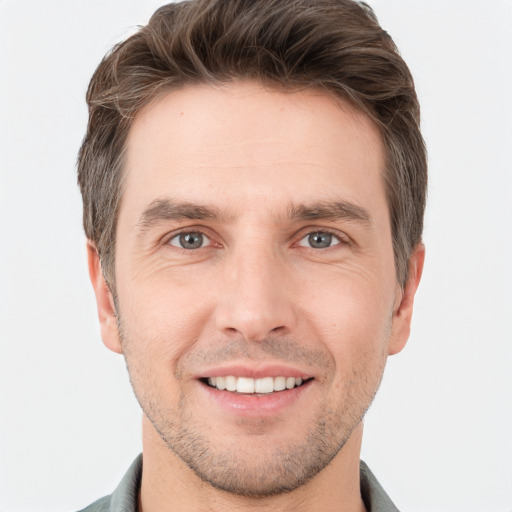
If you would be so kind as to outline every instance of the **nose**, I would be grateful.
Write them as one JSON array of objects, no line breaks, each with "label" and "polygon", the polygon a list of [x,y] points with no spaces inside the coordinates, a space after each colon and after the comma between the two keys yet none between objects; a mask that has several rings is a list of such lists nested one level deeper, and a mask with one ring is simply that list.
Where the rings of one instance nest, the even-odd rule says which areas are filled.
[{"label": "nose", "polygon": [[241,251],[226,259],[219,294],[220,299],[217,305],[216,316],[216,328],[225,335],[232,336],[240,336],[249,341],[262,341],[270,335],[286,334],[294,330],[297,320],[296,307],[293,300],[293,289],[290,268],[286,268],[286,262],[270,250],[247,250]]}]

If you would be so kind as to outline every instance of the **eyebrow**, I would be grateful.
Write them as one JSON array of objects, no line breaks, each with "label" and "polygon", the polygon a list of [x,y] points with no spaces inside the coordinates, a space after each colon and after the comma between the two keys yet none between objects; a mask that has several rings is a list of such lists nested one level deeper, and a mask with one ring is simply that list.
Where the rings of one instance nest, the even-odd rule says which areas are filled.
[{"label": "eyebrow", "polygon": [[[166,221],[193,220],[212,220],[225,219],[226,215],[222,214],[218,208],[186,202],[177,202],[170,199],[157,199],[151,203],[141,215],[137,224],[138,228],[142,231],[146,231],[153,226]],[[356,221],[365,224],[371,224],[371,216],[365,208],[344,200],[317,202],[310,204],[291,204],[288,208],[288,218],[293,221],[330,220]]]},{"label": "eyebrow", "polygon": [[308,205],[291,205],[288,213],[290,218],[297,221],[314,220],[341,220],[356,221],[365,224],[370,224],[372,220],[368,211],[364,208],[348,201],[339,200],[330,202],[327,201],[315,203]]},{"label": "eyebrow", "polygon": [[137,224],[140,230],[144,231],[163,221],[192,220],[215,220],[221,216],[218,210],[212,207],[198,205],[186,202],[176,202],[169,199],[157,199],[151,203],[148,207],[141,215]]}]

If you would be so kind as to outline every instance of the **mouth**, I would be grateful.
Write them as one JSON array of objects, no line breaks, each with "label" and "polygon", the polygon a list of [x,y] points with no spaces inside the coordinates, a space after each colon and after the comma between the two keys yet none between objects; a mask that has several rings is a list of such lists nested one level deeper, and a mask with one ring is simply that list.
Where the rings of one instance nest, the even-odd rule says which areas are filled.
[{"label": "mouth", "polygon": [[237,420],[241,417],[247,418],[273,418],[290,410],[291,407],[305,407],[307,398],[302,398],[310,395],[316,377],[299,369],[280,364],[256,365],[251,366],[232,364],[215,369],[211,368],[195,378],[205,393],[206,401],[202,402],[201,408],[203,412],[212,407],[211,413],[217,412],[219,407],[223,410],[228,412],[230,419],[234,416]]},{"label": "mouth", "polygon": [[259,378],[255,378],[240,376],[227,375],[225,376],[215,376],[200,379],[203,383],[212,388],[222,391],[227,391],[235,394],[252,395],[267,395],[293,389],[303,386],[313,379],[311,378],[276,376],[271,376]]}]

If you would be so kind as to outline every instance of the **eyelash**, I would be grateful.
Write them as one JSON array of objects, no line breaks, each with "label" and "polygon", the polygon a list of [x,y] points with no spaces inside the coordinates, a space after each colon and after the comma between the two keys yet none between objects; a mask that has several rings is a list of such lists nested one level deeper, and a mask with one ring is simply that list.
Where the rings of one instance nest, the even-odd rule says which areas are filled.
[{"label": "eyelash", "polygon": [[[309,230],[300,238],[298,242],[299,246],[303,247],[317,251],[322,251],[327,250],[333,248],[337,246],[344,246],[349,245],[349,241],[346,236],[334,231],[329,229],[324,228],[322,229],[317,229]],[[300,245],[300,242],[311,236],[317,234],[328,235],[336,239],[339,242],[324,248],[315,248],[310,246],[306,246]]]},{"label": "eyelash", "polygon": [[[318,252],[327,250],[337,246],[345,246],[350,245],[350,241],[347,236],[336,231],[327,228],[317,229],[306,228],[307,231],[302,230],[299,240],[293,244]],[[165,240],[165,245],[169,245],[176,249],[184,251],[189,253],[196,250],[208,248],[209,245],[196,248],[186,248],[171,244],[171,242],[181,236],[189,234],[189,235],[196,234],[200,235],[211,243],[212,241],[211,237],[207,234],[203,228],[194,228],[192,227],[173,234]],[[317,234],[325,234],[333,237],[339,242],[327,247],[321,248],[315,248],[310,246],[300,245],[301,242],[308,237]]]},{"label": "eyelash", "polygon": [[196,229],[192,228],[193,229],[185,229],[179,232],[173,234],[173,235],[166,239],[165,244],[170,245],[178,250],[182,250],[188,252],[208,247],[209,246],[204,247],[202,246],[196,249],[188,249],[177,245],[173,245],[171,242],[176,239],[183,235],[191,235],[195,234],[200,235],[207,241],[211,242],[211,238],[206,234],[204,230],[200,229]]}]

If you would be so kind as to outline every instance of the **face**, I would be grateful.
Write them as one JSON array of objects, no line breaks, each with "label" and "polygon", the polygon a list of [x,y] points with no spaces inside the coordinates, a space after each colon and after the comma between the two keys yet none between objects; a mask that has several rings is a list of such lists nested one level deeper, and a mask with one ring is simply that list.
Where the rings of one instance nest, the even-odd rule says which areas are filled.
[{"label": "face", "polygon": [[275,92],[253,83],[234,83],[218,88],[197,85],[167,94],[138,115],[131,129],[127,144],[126,177],[117,228],[115,309],[104,284],[95,253],[91,248],[91,275],[96,289],[104,341],[111,349],[124,353],[133,387],[154,435],[200,478],[221,489],[248,496],[264,496],[294,489],[316,476],[338,455],[361,421],[379,385],[388,354],[399,351],[407,340],[413,297],[421,269],[421,250],[413,255],[411,276],[404,290],[396,282],[389,218],[383,183],[384,153],[378,129],[363,115],[319,92]]}]

